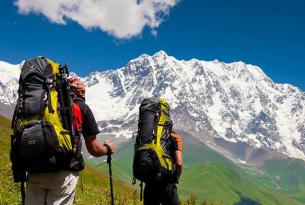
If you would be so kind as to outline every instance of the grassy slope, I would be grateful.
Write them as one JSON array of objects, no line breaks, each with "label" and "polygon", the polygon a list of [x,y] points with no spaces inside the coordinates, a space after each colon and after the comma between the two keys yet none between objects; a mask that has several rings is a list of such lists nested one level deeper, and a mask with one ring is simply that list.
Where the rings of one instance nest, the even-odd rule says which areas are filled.
[{"label": "grassy slope", "polygon": [[[216,199],[222,203],[229,204],[238,203],[240,199],[257,201],[261,203],[269,205],[276,204],[302,204],[282,193],[276,192],[273,186],[266,187],[262,186],[262,183],[254,177],[248,179],[250,175],[241,168],[237,166],[229,160],[207,147],[206,145],[198,143],[185,143],[183,149],[184,169],[180,184],[177,186],[182,199],[186,199],[193,194],[196,198],[201,200],[206,199],[209,201]],[[132,170],[133,142],[129,141],[122,145],[115,156],[113,164],[114,169],[113,173],[116,178],[129,184],[131,183],[132,175]],[[103,163],[97,167],[101,170],[107,171],[107,163]],[[260,177],[260,172],[252,174],[257,177]]]},{"label": "grassy slope", "polygon": [[[273,191],[276,183],[280,183],[289,190],[303,190],[304,186],[304,167],[292,162],[288,164],[280,161],[271,161],[263,167],[269,174],[268,182],[264,182],[269,188],[265,188],[251,181],[261,182],[256,178],[260,178],[262,182],[267,177],[261,177],[259,172],[252,175],[251,180],[245,178],[248,174],[241,173],[241,169],[225,158],[202,144],[184,144],[184,153],[185,169],[178,187],[181,197],[184,199],[193,193],[198,199],[208,199],[208,201],[215,199],[223,204],[265,204],[269,205],[278,204],[287,204],[296,205],[301,204],[279,192]],[[79,182],[76,199],[76,204],[107,204],[109,201],[109,188],[108,167],[104,162],[100,167],[101,172],[89,166],[81,174],[83,182],[83,194]],[[127,142],[118,152],[113,163],[113,176],[115,180],[114,184],[117,203],[122,204],[133,204],[133,198],[137,198],[139,194],[134,192],[133,188],[130,188],[131,180],[131,161],[133,153],[133,142]],[[18,204],[20,196],[18,186],[12,182],[9,159],[9,150],[10,122],[4,118],[0,116],[0,183],[4,185],[0,187],[0,204]],[[304,192],[289,193],[300,200],[304,199],[303,194]],[[297,182],[292,181],[295,175],[301,176]],[[287,169],[295,170],[287,177]],[[272,185],[271,180],[277,180]],[[90,164],[94,164],[93,160]],[[137,205],[140,202],[136,201]]]},{"label": "grassy slope", "polygon": [[279,159],[274,159],[265,162],[262,168],[268,175],[277,185],[279,189],[284,191],[295,198],[305,203],[305,165],[304,161],[296,159],[285,159],[287,160]]},{"label": "grassy slope", "polygon": [[[245,178],[226,165],[209,162],[208,163],[198,164],[186,169],[179,185],[180,189],[181,195],[189,195],[190,193],[208,200],[216,199],[224,204],[243,204],[246,199],[253,204],[276,205],[296,205],[301,203],[280,192],[277,192],[259,185]],[[249,202],[244,204],[250,204]]]},{"label": "grassy slope", "polygon": [[[76,204],[81,204],[85,205],[90,204],[102,204],[100,205],[108,204],[110,200],[109,187],[109,177],[103,173],[89,166],[87,166],[86,170],[81,173],[83,184],[83,193],[82,188],[80,181],[77,190],[76,200]],[[138,200],[139,196],[138,191],[134,190],[129,186],[127,186],[116,180],[114,180],[113,185],[115,194],[116,204],[140,204]]]},{"label": "grassy slope", "polygon": [[258,182],[258,183],[270,188],[274,190],[279,190],[300,201],[305,204],[305,165],[304,161],[297,159],[284,159],[277,158],[264,162],[263,166],[259,168],[255,168],[243,167],[249,177],[254,181]]},{"label": "grassy slope", "polygon": [[190,167],[190,166],[203,163],[206,162],[214,162],[226,165],[231,168],[236,169],[237,167],[234,163],[215,151],[209,148],[209,147],[202,143],[194,144],[189,144],[185,143],[183,146],[183,154],[184,168]]},{"label": "grassy slope", "polygon": [[11,131],[9,128],[10,126],[10,121],[1,116],[0,117],[0,184],[1,182],[0,191],[0,204],[6,204],[8,205],[19,204],[19,195],[20,197],[19,189],[18,185],[13,183],[13,181],[11,173],[9,155],[9,151],[10,145],[9,147]]},{"label": "grassy slope", "polygon": [[[10,141],[11,130],[9,129],[10,125],[10,121],[1,116],[0,117],[0,184],[1,182],[0,191],[0,204],[3,205],[8,204],[6,205],[20,204],[20,199],[19,184],[14,184],[11,174],[9,155]],[[81,205],[95,204],[99,204],[104,205],[109,203],[109,178],[106,174],[95,169],[89,166],[87,166],[85,170],[81,172],[81,176],[83,183],[83,193],[82,193],[80,183],[78,184],[76,198],[76,204]],[[134,195],[134,191],[131,187],[116,180],[114,180],[114,187],[116,200],[117,204],[134,204],[134,200],[135,198],[138,198],[139,194]],[[135,204],[139,204],[138,200],[136,199]]]},{"label": "grassy slope", "polygon": [[[131,185],[132,179],[132,168],[133,148],[133,144],[132,140],[122,144],[118,147],[117,152],[113,156],[112,167],[113,171],[113,175],[116,179],[129,185]],[[101,163],[100,164],[100,160],[96,158],[91,158],[93,159],[87,160],[87,163],[94,167],[103,172],[108,172],[108,165],[105,160]]]},{"label": "grassy slope", "polygon": [[[229,160],[225,158],[221,155],[202,144],[186,144],[184,147],[184,155],[185,167],[190,169],[185,169],[184,176],[189,172],[192,173],[191,176],[196,176],[197,171],[201,171],[195,166],[202,164],[198,166],[203,166],[202,163],[213,162],[209,164],[211,165],[201,169],[206,169],[207,172],[211,171],[209,177],[213,176],[214,172],[208,169],[215,169],[213,167],[215,163],[223,165],[233,173],[238,174],[243,180],[243,182],[252,183],[254,188],[256,186],[261,187],[265,187],[268,189],[261,189],[268,192],[277,195],[275,191],[271,190],[279,190],[283,192],[288,196],[297,200],[305,204],[305,164],[302,160],[294,159],[273,159],[265,162],[265,164],[261,167],[250,168],[248,167],[237,166]],[[189,187],[190,192],[186,189],[184,189],[185,185],[181,184],[181,194],[186,195],[191,192],[196,192],[194,186]],[[230,182],[231,178],[222,178],[223,182]],[[213,183],[209,184],[209,194],[215,197],[211,194],[211,190]],[[241,190],[241,193],[245,194],[248,196],[253,196],[245,191]],[[215,176],[215,180],[218,180],[217,176],[221,176],[222,171]],[[231,198],[236,198],[236,194],[230,194]],[[219,194],[218,200],[219,199],[226,194]],[[198,178],[194,183],[198,182],[202,178]],[[206,196],[202,198],[211,198],[211,196]],[[198,194],[200,196],[204,196],[203,193]],[[189,180],[186,184],[190,184]],[[238,188],[238,184],[235,184],[236,185]]]},{"label": "grassy slope", "polygon": [[[205,145],[201,143],[202,144],[191,144],[185,143],[183,149],[184,169],[197,164],[205,162],[211,162],[209,161],[215,162],[226,165],[235,169],[239,168],[235,165],[229,160],[209,148]],[[118,148],[118,152],[115,154],[113,164],[113,172],[117,179],[130,184],[132,180],[132,170],[133,148],[133,144],[134,142],[130,140],[123,144]],[[108,170],[108,166],[105,162],[101,164],[97,165],[93,158],[92,161],[89,161],[89,164],[96,167],[104,172]]]}]

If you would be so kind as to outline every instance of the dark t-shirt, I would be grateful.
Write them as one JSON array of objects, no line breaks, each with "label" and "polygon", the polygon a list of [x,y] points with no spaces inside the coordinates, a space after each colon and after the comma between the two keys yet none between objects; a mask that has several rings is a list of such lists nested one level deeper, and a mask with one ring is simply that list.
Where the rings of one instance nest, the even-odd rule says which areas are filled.
[{"label": "dark t-shirt", "polygon": [[176,132],[172,132],[171,135],[171,142],[169,148],[170,146],[170,154],[172,158],[174,164],[176,163],[176,159],[175,154],[176,151],[182,151],[182,139]]},{"label": "dark t-shirt", "polygon": [[181,136],[176,133],[177,132],[172,132],[171,135],[173,149],[174,153],[176,151],[182,151],[182,140]]},{"label": "dark t-shirt", "polygon": [[80,108],[82,115],[83,124],[82,127],[82,133],[85,140],[88,136],[97,135],[99,132],[98,126],[92,112],[90,108],[83,100],[77,99],[73,101],[76,103],[77,103]]}]

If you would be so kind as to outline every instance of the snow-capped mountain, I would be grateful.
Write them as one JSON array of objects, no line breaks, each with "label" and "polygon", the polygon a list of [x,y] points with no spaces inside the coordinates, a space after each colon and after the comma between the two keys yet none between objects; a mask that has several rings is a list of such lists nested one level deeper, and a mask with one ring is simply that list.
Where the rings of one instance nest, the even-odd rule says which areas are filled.
[{"label": "snow-capped mountain", "polygon": [[0,61],[0,102],[1,102],[5,104],[10,104],[15,103],[18,96],[18,91],[17,93],[18,86],[18,82],[20,71],[19,65],[14,65],[4,62]]},{"label": "snow-capped mountain", "polygon": [[[276,84],[258,67],[241,62],[227,63],[216,61],[202,61],[194,59],[188,61],[180,60],[167,55],[163,50],[151,56],[145,54],[132,60],[124,67],[118,69],[101,72],[94,72],[84,78],[87,85],[87,102],[91,107],[98,122],[103,135],[123,139],[131,137],[136,130],[139,105],[144,98],[154,95],[167,99],[171,106],[175,128],[185,131],[209,144],[213,144],[218,137],[232,143],[245,143],[254,147],[275,150],[293,157],[305,159],[305,94],[297,88],[288,84]],[[19,70],[18,66],[0,63],[0,75],[0,101],[6,103],[13,103],[16,99],[17,80]]]}]

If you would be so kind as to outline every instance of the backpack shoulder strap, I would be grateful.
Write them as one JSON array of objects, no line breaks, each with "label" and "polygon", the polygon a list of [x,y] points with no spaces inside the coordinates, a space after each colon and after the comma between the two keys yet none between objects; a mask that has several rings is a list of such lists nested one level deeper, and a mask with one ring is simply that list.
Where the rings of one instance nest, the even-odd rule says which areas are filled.
[{"label": "backpack shoulder strap", "polygon": [[81,129],[83,121],[82,114],[80,107],[78,104],[79,103],[73,102],[73,124],[76,132],[78,133],[82,130]]}]

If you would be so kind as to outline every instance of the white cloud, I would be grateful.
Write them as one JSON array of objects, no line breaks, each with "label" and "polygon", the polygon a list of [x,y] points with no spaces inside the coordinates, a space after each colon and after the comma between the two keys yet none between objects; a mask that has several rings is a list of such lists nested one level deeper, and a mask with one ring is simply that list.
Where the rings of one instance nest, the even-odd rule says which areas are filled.
[{"label": "white cloud", "polygon": [[153,34],[156,34],[156,29],[165,17],[169,14],[169,10],[179,2],[179,0],[16,0],[14,4],[18,7],[19,12],[26,15],[32,12],[43,14],[52,22],[60,24],[66,24],[68,19],[78,22],[83,27],[86,29],[98,28],[117,38],[124,39],[128,39],[132,37],[137,36],[142,32],[144,27],[147,26],[151,29]]}]

